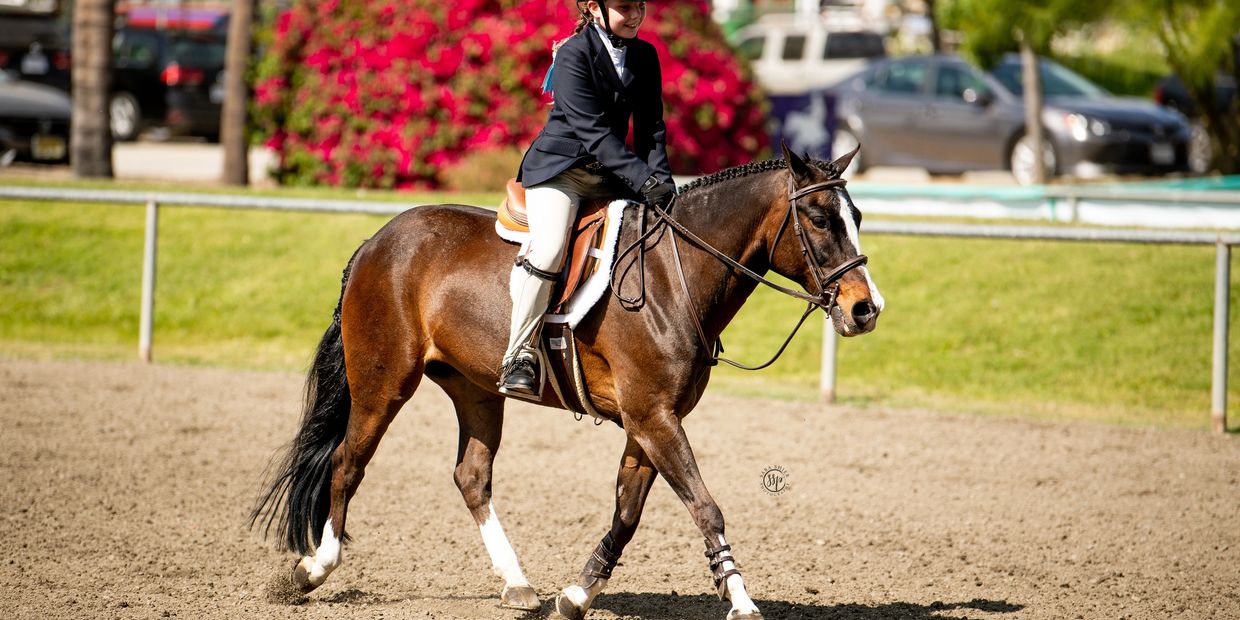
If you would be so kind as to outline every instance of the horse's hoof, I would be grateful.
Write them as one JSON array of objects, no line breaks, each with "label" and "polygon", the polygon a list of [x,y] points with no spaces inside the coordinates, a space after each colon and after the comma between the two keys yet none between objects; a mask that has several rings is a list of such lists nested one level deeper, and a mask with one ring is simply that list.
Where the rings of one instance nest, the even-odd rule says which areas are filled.
[{"label": "horse's hoof", "polygon": [[764,620],[763,616],[760,613],[756,612],[740,613],[729,613],[726,620]]},{"label": "horse's hoof", "polygon": [[561,592],[556,598],[555,611],[548,617],[553,620],[583,620],[585,615],[585,610],[578,607]]},{"label": "horse's hoof", "polygon": [[541,603],[534,589],[529,586],[518,586],[514,587],[505,587],[501,594],[501,607],[525,611],[537,611],[541,609]]},{"label": "horse's hoof", "polygon": [[270,577],[264,589],[265,598],[269,603],[287,605],[300,605],[309,601],[306,593],[314,589],[308,583],[308,575],[298,562],[293,565],[291,572],[288,563],[281,562],[274,571]]},{"label": "horse's hoof", "polygon": [[727,620],[764,620],[762,615],[758,611],[748,612],[737,612],[734,610],[727,615]]}]

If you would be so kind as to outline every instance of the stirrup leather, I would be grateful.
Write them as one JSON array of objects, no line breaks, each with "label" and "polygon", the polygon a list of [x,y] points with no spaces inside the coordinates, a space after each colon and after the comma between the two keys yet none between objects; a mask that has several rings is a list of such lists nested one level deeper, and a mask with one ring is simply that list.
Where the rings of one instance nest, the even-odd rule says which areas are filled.
[{"label": "stirrup leather", "polygon": [[542,280],[550,282],[557,282],[562,279],[562,274],[558,272],[545,271],[533,266],[525,256],[519,256],[515,261],[515,265],[522,268],[531,275]]},{"label": "stirrup leather", "polygon": [[[706,550],[704,554],[708,558],[714,585],[721,600],[725,601],[729,600],[726,585],[727,578],[732,575],[741,575],[740,571],[736,569],[737,562],[731,553],[730,545],[723,545],[717,548],[713,547],[711,542],[708,538],[705,542]],[[724,562],[732,562],[734,567],[726,570],[722,569]],[[726,552],[728,556],[720,556]]]}]

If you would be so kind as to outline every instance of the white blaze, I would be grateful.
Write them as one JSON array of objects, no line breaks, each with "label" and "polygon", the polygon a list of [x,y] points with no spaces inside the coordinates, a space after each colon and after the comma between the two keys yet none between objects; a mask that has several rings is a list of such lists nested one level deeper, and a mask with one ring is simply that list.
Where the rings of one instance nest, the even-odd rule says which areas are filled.
[{"label": "white blaze", "polygon": [[[847,236],[858,255],[862,254],[859,238],[859,233],[853,213],[853,205],[847,195],[840,191],[839,195],[840,213],[845,225]],[[867,267],[862,265],[861,271],[864,275],[872,299],[878,311],[883,311],[886,302],[871,277]]]}]

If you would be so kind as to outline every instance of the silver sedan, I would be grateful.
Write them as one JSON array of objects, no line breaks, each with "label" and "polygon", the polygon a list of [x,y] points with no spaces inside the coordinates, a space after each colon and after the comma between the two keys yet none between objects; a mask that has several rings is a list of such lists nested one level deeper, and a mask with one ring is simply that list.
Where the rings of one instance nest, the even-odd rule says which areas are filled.
[{"label": "silver sedan", "polygon": [[[861,144],[860,161],[853,160],[856,171],[869,166],[916,166],[934,173],[958,173],[971,170],[1011,170],[1018,183],[1030,183],[1035,155],[1026,134],[1018,56],[1007,56],[988,74],[953,55],[899,57],[882,61],[837,83],[828,90],[837,103],[832,152],[845,152]],[[1187,170],[1190,127],[1182,115],[1159,107],[1146,100],[1113,96],[1084,78],[1044,58],[1040,62],[1044,95],[1043,122],[1045,133],[1043,157],[1050,173],[1090,178],[1104,173],[1162,174]]]}]

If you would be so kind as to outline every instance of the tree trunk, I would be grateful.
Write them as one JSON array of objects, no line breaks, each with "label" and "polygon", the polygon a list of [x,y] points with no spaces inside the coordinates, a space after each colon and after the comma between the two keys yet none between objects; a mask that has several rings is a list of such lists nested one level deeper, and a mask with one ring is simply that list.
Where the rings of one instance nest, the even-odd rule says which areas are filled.
[{"label": "tree trunk", "polygon": [[[1219,172],[1226,175],[1240,174],[1240,91],[1231,98],[1227,109],[1219,111],[1214,105],[1210,108],[1217,111],[1214,117],[1209,118],[1209,122],[1216,126],[1214,145],[1214,165]],[[1232,77],[1235,85],[1240,85],[1240,33],[1231,39],[1232,51]],[[1215,101],[1215,89],[1210,89],[1211,102]]]},{"label": "tree trunk", "polygon": [[943,52],[942,43],[942,37],[936,13],[936,0],[925,0],[927,17],[929,18],[931,30],[930,35],[930,40],[933,52],[937,54]]},{"label": "tree trunk", "polygon": [[224,168],[222,182],[229,185],[248,185],[249,177],[248,153],[249,149],[248,94],[247,76],[251,51],[251,35],[254,7],[254,0],[233,0],[231,11],[227,45],[225,75],[225,96],[221,121],[221,143],[224,150]]},{"label": "tree trunk", "polygon": [[1026,35],[1019,33],[1020,53],[1022,64],[1022,82],[1024,94],[1026,133],[1034,154],[1034,161],[1032,183],[1045,184],[1051,171],[1046,169],[1043,153],[1045,147],[1041,113],[1043,105],[1040,74],[1037,58]]},{"label": "tree trunk", "polygon": [[74,8],[72,46],[72,93],[71,164],[74,175],[80,178],[94,177],[113,178],[112,153],[112,138],[110,128],[110,96],[113,58],[112,46],[115,0],[79,0]]}]

